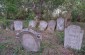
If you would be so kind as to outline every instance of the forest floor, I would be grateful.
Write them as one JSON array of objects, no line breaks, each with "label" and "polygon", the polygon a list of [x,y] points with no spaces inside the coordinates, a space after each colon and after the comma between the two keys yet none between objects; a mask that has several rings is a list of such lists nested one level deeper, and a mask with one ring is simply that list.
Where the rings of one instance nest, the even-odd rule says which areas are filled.
[{"label": "forest floor", "polygon": [[[28,52],[24,49],[20,43],[19,38],[16,38],[15,32],[14,31],[6,30],[0,30],[0,55],[85,55],[85,34],[83,39],[84,40],[83,43],[82,47],[83,45],[84,49],[83,47],[80,51],[78,51],[71,49],[66,49],[63,47],[64,39],[64,32],[60,32],[56,31],[52,34],[53,33],[49,33],[46,31],[42,32],[42,36],[43,36],[41,44],[40,51],[35,53],[36,52]],[[83,29],[84,28],[85,31],[85,25],[82,23],[77,24],[79,23],[76,24],[80,25]]]}]

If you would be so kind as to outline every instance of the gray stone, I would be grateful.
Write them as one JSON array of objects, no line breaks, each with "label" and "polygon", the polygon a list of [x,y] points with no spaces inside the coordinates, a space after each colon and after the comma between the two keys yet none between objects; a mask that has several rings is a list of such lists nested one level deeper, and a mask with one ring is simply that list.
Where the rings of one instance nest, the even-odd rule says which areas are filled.
[{"label": "gray stone", "polygon": [[29,27],[31,28],[35,28],[37,24],[38,23],[34,20],[30,20],[32,21],[29,21]]},{"label": "gray stone", "polygon": [[23,47],[28,51],[32,51],[36,52],[39,51],[40,47],[41,38],[40,40],[40,37],[42,36],[37,36],[32,33],[28,32],[26,33],[25,31],[24,34],[22,36],[22,41],[21,42]]},{"label": "gray stone", "polygon": [[4,25],[0,23],[0,29],[5,29],[6,28],[5,25]]},{"label": "gray stone", "polygon": [[45,21],[40,21],[39,25],[39,29],[40,31],[44,31],[47,27],[47,22]]},{"label": "gray stone", "polygon": [[23,22],[21,21],[14,21],[14,29],[17,30],[22,30],[23,26]]},{"label": "gray stone", "polygon": [[70,47],[74,49],[79,50],[81,49],[82,42],[84,31],[85,30],[81,30],[80,26],[75,25],[71,25],[66,28],[65,29],[65,33],[64,42],[64,46],[65,48]]},{"label": "gray stone", "polygon": [[53,33],[55,29],[56,23],[54,20],[50,20],[48,23],[47,31],[52,32]]},{"label": "gray stone", "polygon": [[[18,35],[19,37],[20,33],[29,32],[35,35],[36,36],[41,36],[41,33],[43,32],[38,31],[34,31],[36,30],[29,28],[31,29],[25,28],[20,31],[17,31],[15,32],[17,37]],[[42,40],[42,37],[39,38]]]},{"label": "gray stone", "polygon": [[12,24],[10,24],[10,28],[9,26],[10,30],[14,30],[14,25]]},{"label": "gray stone", "polygon": [[14,21],[12,20],[11,19],[10,24],[9,26],[10,30],[14,30]]},{"label": "gray stone", "polygon": [[57,21],[57,30],[59,31],[63,31],[64,29],[64,18],[60,17],[62,18],[58,18]]}]

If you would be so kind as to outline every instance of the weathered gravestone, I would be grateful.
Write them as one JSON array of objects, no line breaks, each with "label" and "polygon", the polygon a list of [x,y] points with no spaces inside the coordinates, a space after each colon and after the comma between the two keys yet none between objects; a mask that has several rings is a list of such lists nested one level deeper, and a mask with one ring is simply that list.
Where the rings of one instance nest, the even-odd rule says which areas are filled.
[{"label": "weathered gravestone", "polygon": [[47,22],[45,21],[40,21],[39,26],[39,30],[44,31],[47,27]]},{"label": "weathered gravestone", "polygon": [[0,25],[0,29],[5,29],[6,28],[1,22]]},{"label": "weathered gravestone", "polygon": [[65,48],[70,47],[74,49],[80,50],[81,48],[82,41],[84,32],[85,31],[81,30],[82,29],[78,26],[74,25],[71,25],[66,28],[65,29],[65,33],[64,42],[64,46]]},{"label": "weathered gravestone", "polygon": [[50,20],[48,23],[47,31],[50,31],[48,32],[53,33],[55,29],[56,23],[54,20]]},{"label": "weathered gravestone", "polygon": [[14,21],[14,29],[17,30],[22,30],[23,26],[23,22],[21,21]]},{"label": "weathered gravestone", "polygon": [[29,27],[31,28],[35,28],[37,24],[38,23],[34,20],[30,20],[32,21],[29,21]]},{"label": "weathered gravestone", "polygon": [[41,41],[40,37],[43,37],[40,35],[36,35],[30,32],[26,31],[22,32],[18,35],[21,36],[22,36],[21,41],[22,46],[28,51],[32,51],[35,52],[39,51],[40,47],[40,43]]},{"label": "weathered gravestone", "polygon": [[64,29],[64,18],[60,17],[62,18],[58,18],[57,21],[57,30],[59,31],[63,31]]},{"label": "weathered gravestone", "polygon": [[9,28],[10,30],[14,30],[14,21],[12,19],[9,23]]}]

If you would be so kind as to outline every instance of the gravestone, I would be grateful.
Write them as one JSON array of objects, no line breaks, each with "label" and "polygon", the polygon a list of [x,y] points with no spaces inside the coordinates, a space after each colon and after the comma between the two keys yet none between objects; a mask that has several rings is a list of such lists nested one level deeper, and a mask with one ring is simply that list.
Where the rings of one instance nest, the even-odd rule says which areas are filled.
[{"label": "gravestone", "polygon": [[9,29],[12,30],[14,30],[14,23],[13,22],[15,21],[10,21]]},{"label": "gravestone", "polygon": [[39,25],[39,29],[40,31],[44,31],[47,27],[47,22],[45,21],[40,21]]},{"label": "gravestone", "polygon": [[81,30],[80,26],[75,25],[71,25],[66,28],[65,29],[65,33],[64,42],[64,46],[65,48],[70,47],[74,49],[79,50],[81,49],[82,41],[84,32],[85,31]]},{"label": "gravestone", "polygon": [[14,21],[14,29],[17,30],[22,30],[23,26],[23,22],[21,21]]},{"label": "gravestone", "polygon": [[47,31],[50,31],[48,32],[53,33],[55,29],[56,23],[54,20],[50,20],[48,23]]},{"label": "gravestone", "polygon": [[0,29],[4,29],[7,28],[3,25],[5,24],[0,23]]},{"label": "gravestone", "polygon": [[31,28],[35,28],[37,24],[38,23],[34,20],[30,20],[32,21],[29,21],[29,27]]},{"label": "gravestone", "polygon": [[24,35],[20,34],[18,35],[22,35],[22,38],[21,43],[24,48],[28,51],[32,51],[35,52],[39,51],[40,47],[41,38],[40,40],[40,37],[42,36],[37,36],[32,33],[28,32],[24,31],[26,32],[22,32],[23,34]]},{"label": "gravestone", "polygon": [[63,31],[64,29],[64,18],[60,17],[62,18],[58,18],[57,21],[57,30],[59,31]]}]

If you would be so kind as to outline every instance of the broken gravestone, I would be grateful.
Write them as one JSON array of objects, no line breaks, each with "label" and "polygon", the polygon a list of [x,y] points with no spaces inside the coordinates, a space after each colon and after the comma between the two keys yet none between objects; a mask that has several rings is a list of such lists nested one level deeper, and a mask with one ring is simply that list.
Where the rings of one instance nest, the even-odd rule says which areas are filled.
[{"label": "broken gravestone", "polygon": [[31,28],[35,28],[37,24],[38,23],[34,20],[30,20],[32,21],[29,21],[29,27]]},{"label": "broken gravestone", "polygon": [[14,21],[14,29],[17,30],[22,30],[23,26],[23,22],[21,21]]},{"label": "broken gravestone", "polygon": [[40,31],[44,31],[47,27],[47,22],[45,21],[40,21],[39,25],[39,29]]},{"label": "broken gravestone", "polygon": [[54,20],[50,20],[48,23],[47,31],[50,31],[48,32],[53,33],[55,29],[56,23]]},{"label": "broken gravestone", "polygon": [[64,46],[65,48],[69,47],[74,49],[79,50],[81,49],[82,41],[84,32],[85,31],[81,30],[80,26],[75,25],[71,25],[66,28],[65,29],[65,33],[64,42]]},{"label": "broken gravestone", "polygon": [[57,30],[59,31],[63,31],[64,29],[64,18],[60,17],[62,18],[58,18],[57,21]]},{"label": "broken gravestone", "polygon": [[43,37],[40,35],[36,35],[30,32],[26,31],[23,32],[18,35],[22,36],[21,41],[22,46],[28,51],[32,51],[35,52],[39,51],[40,47],[40,43],[41,41],[40,37]]}]

